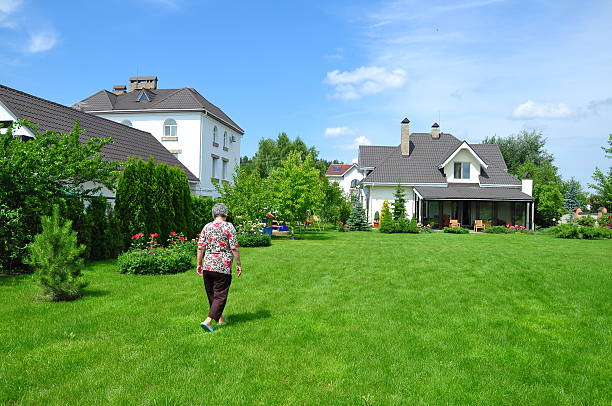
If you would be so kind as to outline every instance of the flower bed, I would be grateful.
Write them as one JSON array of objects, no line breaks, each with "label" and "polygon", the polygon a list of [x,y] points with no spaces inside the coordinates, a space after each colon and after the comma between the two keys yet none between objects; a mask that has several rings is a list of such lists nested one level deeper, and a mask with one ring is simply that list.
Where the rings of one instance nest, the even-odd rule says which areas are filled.
[{"label": "flower bed", "polygon": [[169,235],[167,247],[163,247],[157,241],[158,233],[150,234],[150,238],[147,242],[142,233],[135,234],[132,238],[132,246],[130,250],[120,255],[117,260],[120,273],[135,274],[171,274],[184,272],[190,269],[194,266],[196,247],[194,243],[188,240],[181,234],[173,232]]},{"label": "flower bed", "polygon": [[467,234],[469,233],[469,229],[464,228],[460,227],[452,227],[454,228],[448,227],[444,227],[443,230],[446,233],[463,234]]}]

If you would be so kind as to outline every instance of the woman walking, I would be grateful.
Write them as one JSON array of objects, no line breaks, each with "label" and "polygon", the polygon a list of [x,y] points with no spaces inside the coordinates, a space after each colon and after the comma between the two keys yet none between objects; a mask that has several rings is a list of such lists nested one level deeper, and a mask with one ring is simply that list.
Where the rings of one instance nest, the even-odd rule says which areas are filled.
[{"label": "woman walking", "polygon": [[239,278],[242,272],[240,256],[235,227],[226,221],[228,210],[226,204],[218,203],[212,207],[213,222],[206,224],[199,235],[197,256],[197,274],[204,277],[204,284],[210,307],[210,311],[207,318],[199,325],[207,332],[215,331],[211,324],[213,319],[220,324],[224,323],[223,311],[226,303],[232,277],[232,260],[236,259],[236,273]]}]

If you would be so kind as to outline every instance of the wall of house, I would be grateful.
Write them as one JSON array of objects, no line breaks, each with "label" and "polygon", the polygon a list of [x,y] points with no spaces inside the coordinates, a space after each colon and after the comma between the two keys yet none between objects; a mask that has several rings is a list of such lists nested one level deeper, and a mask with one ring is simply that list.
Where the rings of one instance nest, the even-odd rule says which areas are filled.
[{"label": "wall of house", "polygon": [[[367,215],[370,222],[374,222],[374,215],[376,211],[381,212],[383,203],[385,199],[388,201],[392,210],[391,204],[395,199],[394,195],[396,186],[370,186],[369,206]],[[415,195],[412,187],[403,187],[406,201],[406,209],[407,217],[411,218],[415,212]]]},{"label": "wall of house", "polygon": [[335,182],[339,184],[340,188],[344,191],[345,194],[350,194],[351,188],[351,182],[354,180],[361,181],[363,178],[363,174],[358,171],[357,167],[353,167],[346,172],[343,177],[335,176],[329,176],[328,179]]},{"label": "wall of house", "polygon": [[[17,119],[11,111],[0,101],[0,121],[16,121]],[[14,136],[30,136],[30,137],[34,135],[28,128],[21,127],[13,131]],[[4,133],[6,130],[6,128],[0,129],[0,131]]]},{"label": "wall of house", "polygon": [[[443,169],[449,183],[479,183],[480,168],[480,164],[476,158],[472,154],[468,149],[462,148],[455,156]],[[470,162],[470,179],[454,179],[454,162]]]},{"label": "wall of house", "polygon": [[[213,155],[218,157],[216,171],[217,182],[224,181],[231,181],[235,168],[240,162],[240,147],[241,137],[238,133],[211,117],[201,112],[147,112],[125,113],[115,112],[117,113],[100,113],[96,115],[118,122],[129,120],[133,127],[151,133],[193,173],[200,179],[199,183],[191,184],[192,192],[197,195],[217,197],[218,194],[211,179],[212,173]],[[164,139],[164,121],[170,118],[177,122],[177,140]],[[218,146],[213,145],[213,132],[216,125],[217,129]],[[227,169],[224,180],[222,174],[223,160],[227,160]],[[228,140],[225,150],[223,146],[223,135],[225,131],[228,135]],[[230,142],[232,135],[237,142]]]}]

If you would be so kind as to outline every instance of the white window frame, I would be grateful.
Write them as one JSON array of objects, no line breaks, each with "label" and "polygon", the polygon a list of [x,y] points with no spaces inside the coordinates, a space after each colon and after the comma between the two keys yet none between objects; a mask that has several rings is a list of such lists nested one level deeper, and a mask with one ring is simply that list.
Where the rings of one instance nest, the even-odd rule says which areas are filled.
[{"label": "white window frame", "polygon": [[222,180],[227,180],[227,173],[228,161],[224,160],[222,160]]},{"label": "white window frame", "polygon": [[214,126],[213,131],[213,136],[212,141],[213,143],[217,143],[217,135],[218,131],[217,126]]},{"label": "white window frame", "polygon": [[227,148],[227,131],[225,131],[223,137],[223,148]]},{"label": "white window frame", "polygon": [[[164,121],[163,128],[163,136],[166,137],[178,137],[177,124],[176,120],[172,119],[173,118],[169,118]],[[166,128],[169,128],[169,134],[166,133]]]},{"label": "white window frame", "polygon": [[[470,162],[454,162],[453,167],[453,175],[454,179],[470,179],[471,171],[471,166]],[[459,165],[459,177],[456,176],[457,174],[456,166]],[[467,172],[467,176],[466,177],[466,172]],[[467,167],[467,171],[466,170]]]},{"label": "white window frame", "polygon": [[216,179],[218,179],[216,175],[216,171],[217,161],[220,159],[218,158],[213,157],[212,160],[212,174],[211,178]]}]

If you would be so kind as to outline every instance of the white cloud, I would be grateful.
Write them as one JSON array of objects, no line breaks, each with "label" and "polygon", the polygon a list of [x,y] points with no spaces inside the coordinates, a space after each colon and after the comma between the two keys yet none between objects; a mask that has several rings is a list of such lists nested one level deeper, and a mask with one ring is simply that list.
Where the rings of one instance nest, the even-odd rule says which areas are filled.
[{"label": "white cloud", "polygon": [[326,128],[324,136],[330,137],[355,134],[353,130],[347,126],[343,126],[339,127]]},{"label": "white cloud", "polygon": [[360,145],[372,145],[372,141],[366,137],[364,136],[358,136],[352,140],[352,142],[340,145],[336,145],[336,148],[342,150],[353,150],[353,151],[358,149]]},{"label": "white cloud", "polygon": [[378,93],[391,88],[398,88],[404,85],[406,81],[406,72],[402,69],[397,69],[390,71],[382,67],[373,66],[371,67],[360,67],[352,71],[345,71],[335,70],[327,73],[325,82],[334,86],[334,92],[331,96],[347,100],[357,99],[363,96]]},{"label": "white cloud", "polygon": [[555,104],[549,104],[537,103],[530,100],[518,106],[512,113],[512,117],[519,119],[537,119],[541,118],[546,119],[559,119],[568,118],[576,114],[570,107],[563,103]]},{"label": "white cloud", "polygon": [[351,163],[356,164],[358,163],[358,158],[354,157],[353,159],[352,157]]},{"label": "white cloud", "polygon": [[7,15],[12,13],[18,9],[21,5],[22,1],[20,0],[0,0],[0,13],[5,14]]},{"label": "white cloud", "polygon": [[52,32],[42,32],[31,35],[30,39],[27,44],[26,48],[28,52],[33,53],[43,52],[49,50],[55,46],[57,42],[57,36]]}]

